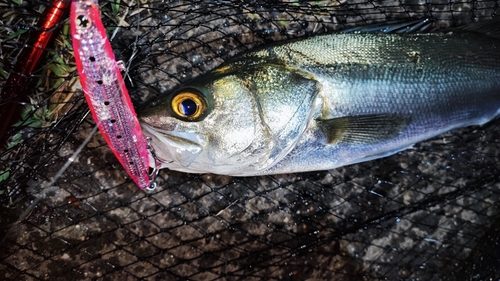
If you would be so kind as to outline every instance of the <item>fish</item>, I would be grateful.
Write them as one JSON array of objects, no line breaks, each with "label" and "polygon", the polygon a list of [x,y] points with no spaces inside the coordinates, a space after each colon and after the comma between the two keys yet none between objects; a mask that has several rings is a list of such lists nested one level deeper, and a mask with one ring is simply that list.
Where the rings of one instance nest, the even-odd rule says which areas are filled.
[{"label": "fish", "polygon": [[500,114],[500,21],[493,20],[447,31],[407,33],[364,32],[360,31],[321,35],[275,44],[245,53],[174,90],[142,113],[139,118],[145,134],[149,137],[163,168],[191,173],[209,173],[236,176],[251,176],[327,170],[389,156],[411,147],[415,144],[456,128],[485,124]]},{"label": "fish", "polygon": [[77,69],[84,94],[95,121],[104,139],[125,170],[140,189],[151,188],[154,184],[149,173],[149,167],[154,165],[149,163],[149,147],[148,142],[143,133],[132,103],[121,74],[121,68],[116,60],[100,16],[99,7],[97,0],[76,0],[72,2],[70,13],[70,26]]}]

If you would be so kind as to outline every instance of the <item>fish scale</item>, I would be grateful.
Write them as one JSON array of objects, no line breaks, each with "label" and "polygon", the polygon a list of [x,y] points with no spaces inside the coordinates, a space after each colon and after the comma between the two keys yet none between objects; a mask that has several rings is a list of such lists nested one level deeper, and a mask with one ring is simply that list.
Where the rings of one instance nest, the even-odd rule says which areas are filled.
[{"label": "fish scale", "polygon": [[81,84],[90,109],[100,131],[108,145],[137,186],[142,189],[150,187],[151,181],[148,171],[149,167],[148,144],[143,134],[131,101],[121,75],[121,70],[116,61],[99,14],[98,2],[91,0],[72,1],[70,20],[75,58]]},{"label": "fish scale", "polygon": [[[500,21],[495,20],[473,25],[461,30],[411,34],[359,33],[339,33],[320,35],[292,41],[276,43],[244,54],[235,58],[209,73],[186,84],[143,113],[141,119],[144,131],[151,138],[159,159],[163,159],[162,167],[185,172],[212,173],[236,176],[246,176],[300,172],[330,169],[388,156],[410,147],[419,142],[453,129],[473,125],[481,125],[498,116],[500,109]],[[198,117],[184,116],[175,111],[179,94],[207,101],[200,106],[205,114]]]}]

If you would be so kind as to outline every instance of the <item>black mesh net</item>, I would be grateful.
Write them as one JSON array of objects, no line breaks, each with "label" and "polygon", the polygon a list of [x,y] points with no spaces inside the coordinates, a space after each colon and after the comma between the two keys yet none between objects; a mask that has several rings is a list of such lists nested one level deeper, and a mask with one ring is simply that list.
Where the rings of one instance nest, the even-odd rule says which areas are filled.
[{"label": "black mesh net", "polygon": [[[56,38],[44,51],[43,59],[33,73],[22,121],[11,130],[12,137],[0,155],[0,276],[7,280],[175,280],[500,280],[500,121],[495,120],[484,126],[456,130],[387,158],[332,170],[298,174],[237,178],[207,174],[195,175],[164,170],[160,172],[157,190],[141,191],[133,184],[98,132],[78,151],[95,126],[78,84],[68,31],[68,22],[61,22]],[[430,18],[437,27],[459,26],[473,21],[490,19],[496,15],[499,1],[402,0],[370,1],[137,1],[130,0],[114,2],[101,1],[101,12],[117,56],[127,67],[126,83],[138,108],[186,81],[212,69],[241,52],[272,42],[398,19]],[[0,4],[0,85],[4,85],[27,38],[37,30],[34,26],[48,2],[9,0]]]}]

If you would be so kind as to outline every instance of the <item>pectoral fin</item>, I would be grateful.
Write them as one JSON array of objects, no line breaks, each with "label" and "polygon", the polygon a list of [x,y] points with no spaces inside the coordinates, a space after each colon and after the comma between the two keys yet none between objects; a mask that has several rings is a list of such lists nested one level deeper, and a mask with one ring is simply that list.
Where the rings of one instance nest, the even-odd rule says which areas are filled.
[{"label": "pectoral fin", "polygon": [[371,115],[349,116],[323,120],[318,119],[317,122],[318,126],[327,138],[328,144],[343,142],[365,144],[372,144],[394,138],[400,135],[403,130],[408,126],[411,121],[409,117],[393,114],[375,114]]}]

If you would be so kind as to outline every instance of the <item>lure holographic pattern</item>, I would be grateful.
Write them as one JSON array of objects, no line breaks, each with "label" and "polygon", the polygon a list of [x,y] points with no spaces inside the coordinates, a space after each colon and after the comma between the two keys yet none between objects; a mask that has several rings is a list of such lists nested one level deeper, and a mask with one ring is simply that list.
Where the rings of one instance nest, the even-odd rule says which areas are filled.
[{"label": "lure holographic pattern", "polygon": [[77,0],[72,2],[70,17],[71,30],[76,63],[82,87],[94,119],[107,143],[120,162],[139,188],[143,189],[151,186],[152,181],[148,174],[149,165],[148,154],[148,144],[143,134],[131,101],[123,81],[121,73],[102,23],[97,0]]}]

